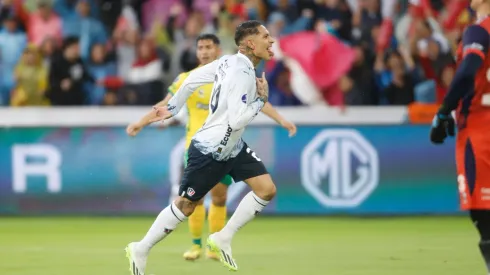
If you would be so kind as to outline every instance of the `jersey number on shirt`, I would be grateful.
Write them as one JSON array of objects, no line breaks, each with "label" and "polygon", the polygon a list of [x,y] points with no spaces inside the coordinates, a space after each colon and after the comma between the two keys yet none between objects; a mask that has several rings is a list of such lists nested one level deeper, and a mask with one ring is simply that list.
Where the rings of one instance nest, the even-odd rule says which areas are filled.
[{"label": "jersey number on shirt", "polygon": [[216,110],[218,106],[219,96],[221,88],[221,84],[217,86],[217,87],[213,92],[213,96],[211,100],[211,111],[213,114]]},{"label": "jersey number on shirt", "polygon": [[249,148],[247,146],[246,152],[250,154],[251,154],[252,157],[256,159],[256,160],[260,162],[262,160],[256,156],[256,153]]}]

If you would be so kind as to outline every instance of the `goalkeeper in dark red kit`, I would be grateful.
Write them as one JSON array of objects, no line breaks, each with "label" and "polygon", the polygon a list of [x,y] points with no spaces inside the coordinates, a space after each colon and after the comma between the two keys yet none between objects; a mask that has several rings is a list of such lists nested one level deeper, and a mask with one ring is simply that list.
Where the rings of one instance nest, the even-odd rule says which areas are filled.
[{"label": "goalkeeper in dark red kit", "polygon": [[455,109],[458,131],[456,141],[456,159],[458,178],[457,176],[461,208],[469,211],[472,219],[481,236],[479,246],[490,273],[490,56],[489,52],[490,40],[490,0],[471,0],[471,8],[477,13],[477,21],[465,30],[457,55],[458,68],[452,83],[442,105],[434,118],[430,134],[431,141],[436,144],[441,144],[447,136],[455,136],[455,123],[450,113]]}]

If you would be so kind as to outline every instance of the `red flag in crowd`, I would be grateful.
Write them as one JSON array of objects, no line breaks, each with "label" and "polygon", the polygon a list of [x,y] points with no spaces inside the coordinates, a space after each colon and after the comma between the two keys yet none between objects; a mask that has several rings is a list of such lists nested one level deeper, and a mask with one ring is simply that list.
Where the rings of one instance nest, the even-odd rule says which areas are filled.
[{"label": "red flag in crowd", "polygon": [[314,32],[301,32],[283,37],[279,41],[280,47],[283,55],[293,59],[299,63],[304,71],[319,89],[323,89],[329,87],[338,81],[342,75],[346,74],[350,69],[355,57],[354,51],[348,46],[344,44],[335,37],[327,33],[321,34]]}]

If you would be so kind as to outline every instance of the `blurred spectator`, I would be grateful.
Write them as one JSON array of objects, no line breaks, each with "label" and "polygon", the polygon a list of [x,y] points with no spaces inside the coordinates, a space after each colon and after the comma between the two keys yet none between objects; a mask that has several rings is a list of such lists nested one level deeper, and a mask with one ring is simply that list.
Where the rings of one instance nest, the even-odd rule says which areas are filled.
[{"label": "blurred spectator", "polygon": [[354,33],[355,39],[359,41],[362,41],[364,45],[369,45],[373,48],[374,41],[373,36],[373,32],[377,32],[383,20],[380,9],[380,4],[378,0],[359,0],[359,5],[353,16],[353,25],[356,29]]},{"label": "blurred spectator", "polygon": [[47,68],[43,63],[43,61],[39,51],[34,44],[25,49],[24,53],[19,63],[16,67],[14,72],[16,81],[16,86],[12,92],[11,105],[14,106],[40,106],[49,105],[49,102],[45,96],[48,82]]},{"label": "blurred spectator", "polygon": [[177,22],[176,20],[178,15],[183,12],[184,6],[177,4],[171,7],[169,19],[166,26],[169,37],[174,46],[172,66],[172,75],[176,75],[182,71],[188,71],[194,69],[199,64],[195,54],[196,50],[195,49],[196,45],[195,40],[200,33],[214,33],[218,21],[217,17],[220,10],[215,7],[209,7],[213,9],[213,15],[215,18],[210,23],[206,23],[203,13],[199,11],[194,11],[189,17],[185,23],[183,29],[178,28]]},{"label": "blurred spectator", "polygon": [[[195,53],[195,39],[200,33],[214,32],[220,37],[223,55],[237,53],[234,37],[236,26],[247,19],[261,19],[275,39],[283,40],[300,31],[312,36],[299,47],[290,47],[267,64],[271,103],[279,105],[300,105],[299,98],[309,104],[327,104],[331,106],[354,105],[405,105],[415,101],[426,103],[441,102],[454,75],[454,55],[465,25],[473,21],[475,15],[470,12],[465,1],[457,0],[398,1],[394,0],[129,0],[0,0],[0,15],[4,28],[0,31],[1,75],[0,104],[9,104],[11,91],[17,98],[12,102],[22,102],[21,93],[13,92],[13,88],[24,84],[19,77],[17,84],[13,74],[15,66],[33,68],[32,59],[28,53],[19,61],[28,40],[38,46],[44,70],[49,70],[50,81],[47,93],[55,105],[86,104],[103,105],[126,104],[152,104],[163,97],[166,83],[181,72],[194,69],[198,63]],[[81,61],[77,56],[74,45],[65,47],[62,54],[53,55],[63,38],[73,36],[79,39]],[[347,47],[351,53],[349,61],[338,57],[340,52],[332,50],[332,42]],[[332,68],[344,68],[333,77]],[[324,41],[327,32],[333,34],[332,40]],[[352,65],[352,47],[356,53],[355,61]],[[287,45],[277,43],[273,47],[283,48]],[[304,87],[308,87],[309,95],[305,96]],[[263,69],[261,64],[256,71],[260,73]],[[92,74],[97,82],[90,82]],[[336,78],[327,84],[327,79]],[[318,99],[310,95],[321,95]],[[14,18],[21,18],[16,24]],[[32,103],[14,103],[19,105]]]},{"label": "blurred spectator", "polygon": [[117,43],[116,46],[116,53],[118,62],[117,67],[118,76],[125,80],[128,80],[130,70],[132,65],[136,59],[136,46],[140,40],[140,36],[138,30],[130,29],[118,33],[118,37],[115,37]]},{"label": "blurred spectator", "polygon": [[452,65],[448,65],[442,69],[442,71],[439,79],[440,79],[439,85],[437,85],[436,90],[436,95],[435,102],[440,104],[444,100],[444,96],[447,92],[449,88],[456,71],[456,68],[454,64]]},{"label": "blurred spectator", "polygon": [[372,62],[370,62],[371,57],[368,51],[364,49],[360,46],[356,46],[355,49],[356,54],[355,63],[346,77],[341,81],[344,81],[343,85],[344,99],[345,105],[378,105],[378,97],[377,88],[375,83],[375,79],[372,68]]},{"label": "blurred spectator", "polygon": [[292,89],[289,82],[289,71],[287,70],[282,62],[277,62],[274,69],[268,75],[268,79],[270,92],[269,97],[269,101],[272,105],[283,106],[295,106],[302,105],[300,101],[294,96]]},{"label": "blurred spectator", "polygon": [[433,81],[436,85],[435,97],[437,102],[441,102],[444,96],[446,90],[442,86],[441,80],[442,72],[447,66],[451,66],[454,62],[453,56],[451,52],[451,47],[439,26],[432,18],[428,20],[420,20],[416,21],[416,27],[411,44],[416,44],[415,49],[412,51],[417,54],[419,58],[420,65],[424,73],[426,79]]},{"label": "blurred spectator", "polygon": [[64,40],[62,49],[52,60],[49,76],[49,82],[50,86],[47,95],[53,105],[83,105],[88,97],[84,87],[84,82],[94,82],[93,77],[89,75],[80,57],[80,50],[79,39],[75,37],[69,37]]},{"label": "blurred spectator", "polygon": [[337,36],[341,39],[347,41],[351,41],[352,27],[352,13],[349,8],[345,0],[325,0],[319,1],[319,5],[315,10],[317,27],[329,32]]},{"label": "blurred spectator", "polygon": [[[77,10],[77,4],[81,2],[87,2],[90,6],[90,16],[94,18],[99,18],[98,13],[98,7],[96,4],[96,0],[51,0],[55,11],[58,15],[62,18],[63,22],[68,22],[74,18],[79,17]],[[67,33],[64,34],[67,35]]]},{"label": "blurred spectator", "polygon": [[223,55],[229,54],[233,54],[237,52],[238,48],[234,40],[234,33],[236,28],[241,21],[238,17],[231,15],[227,13],[221,13],[219,16],[219,26],[218,30],[217,35],[220,40],[220,44]]},{"label": "blurred spectator", "polygon": [[123,0],[96,0],[96,5],[100,8],[99,13],[99,17],[104,28],[106,33],[112,33],[116,27],[118,19],[123,10],[125,3],[123,2],[130,2]]},{"label": "blurred spectator", "polygon": [[[296,5],[296,1],[282,0],[276,0],[274,1],[268,1],[272,3],[271,8],[271,10],[273,10],[283,15],[284,15],[285,19],[286,22],[290,23],[294,22],[299,18],[300,14],[299,10],[298,10]],[[269,17],[273,16],[269,13]]]},{"label": "blurred spectator", "polygon": [[151,105],[160,100],[166,96],[166,90],[162,81],[162,76],[163,66],[162,62],[159,58],[155,47],[151,40],[146,39],[139,42],[137,53],[137,58],[129,72],[127,83],[129,87],[126,98],[126,104],[135,105]]},{"label": "blurred spectator", "polygon": [[283,13],[279,12],[274,12],[270,14],[269,21],[269,30],[274,37],[278,37],[284,35],[290,34],[292,33],[306,30],[310,24],[314,13],[310,10],[304,10],[301,16],[297,19],[293,21],[289,22],[287,18]]},{"label": "blurred spectator", "polygon": [[16,18],[12,17],[6,17],[3,22],[3,28],[0,32],[0,56],[1,60],[0,64],[1,68],[1,72],[2,86],[0,94],[0,100],[4,105],[8,104],[11,90],[15,86],[14,69],[18,62],[27,44],[27,38],[24,32],[19,30]]},{"label": "blurred spectator", "polygon": [[112,61],[110,56],[108,56],[105,45],[101,44],[96,44],[92,46],[91,55],[87,68],[90,75],[93,76],[97,83],[91,82],[87,83],[87,89],[88,93],[87,104],[92,105],[103,105],[104,101],[106,97],[106,88],[102,84],[107,77],[112,77],[117,75],[117,70],[115,62]]},{"label": "blurred spectator", "polygon": [[391,77],[391,82],[383,91],[383,96],[385,96],[389,105],[407,105],[413,102],[415,98],[414,93],[414,88],[418,81],[415,64],[408,51],[404,48],[400,46],[399,51],[394,51],[390,53],[387,59],[387,68]]},{"label": "blurred spectator", "polygon": [[80,0],[76,5],[76,13],[68,17],[63,17],[63,31],[64,37],[73,36],[80,38],[80,52],[82,60],[87,60],[90,55],[90,49],[93,44],[102,43],[106,43],[108,38],[104,28],[101,22],[91,16],[90,13],[91,7],[88,0]]},{"label": "blurred spectator", "polygon": [[40,49],[41,56],[44,64],[48,70],[49,70],[53,56],[56,51],[58,47],[55,40],[52,38],[45,38],[41,44]]},{"label": "blurred spectator", "polygon": [[4,20],[10,17],[15,17],[16,13],[15,12],[14,4],[14,0],[1,0],[0,3],[0,18],[1,22],[2,22],[6,21]]},{"label": "blurred spectator", "polygon": [[54,39],[56,43],[61,43],[62,37],[62,24],[61,20],[53,11],[49,0],[39,0],[38,2],[37,11],[30,13],[25,9],[21,0],[14,0],[16,4],[16,11],[21,19],[25,22],[28,36],[29,42],[34,44],[36,46],[40,46],[44,40],[50,38]]},{"label": "blurred spectator", "polygon": [[139,43],[140,35],[140,29],[133,10],[130,6],[125,6],[122,13],[119,18],[115,29],[112,36],[112,42],[116,52],[117,60],[117,70],[118,76],[125,80],[127,79],[130,69],[136,58],[136,53],[135,49],[137,44]]}]

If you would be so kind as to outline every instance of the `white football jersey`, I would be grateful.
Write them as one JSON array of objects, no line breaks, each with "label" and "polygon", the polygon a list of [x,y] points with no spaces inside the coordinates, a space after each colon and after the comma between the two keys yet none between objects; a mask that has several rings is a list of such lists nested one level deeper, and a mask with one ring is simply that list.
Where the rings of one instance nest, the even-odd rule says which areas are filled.
[{"label": "white football jersey", "polygon": [[168,103],[168,109],[176,116],[192,92],[202,85],[214,82],[213,90],[209,107],[209,114],[205,123],[193,138],[195,147],[203,154],[211,154],[215,160],[221,161],[236,157],[243,147],[242,135],[245,128],[261,110],[265,103],[257,97],[255,70],[250,60],[244,54],[238,53],[234,55],[226,55],[215,61],[193,71],[182,84],[179,90]]}]

